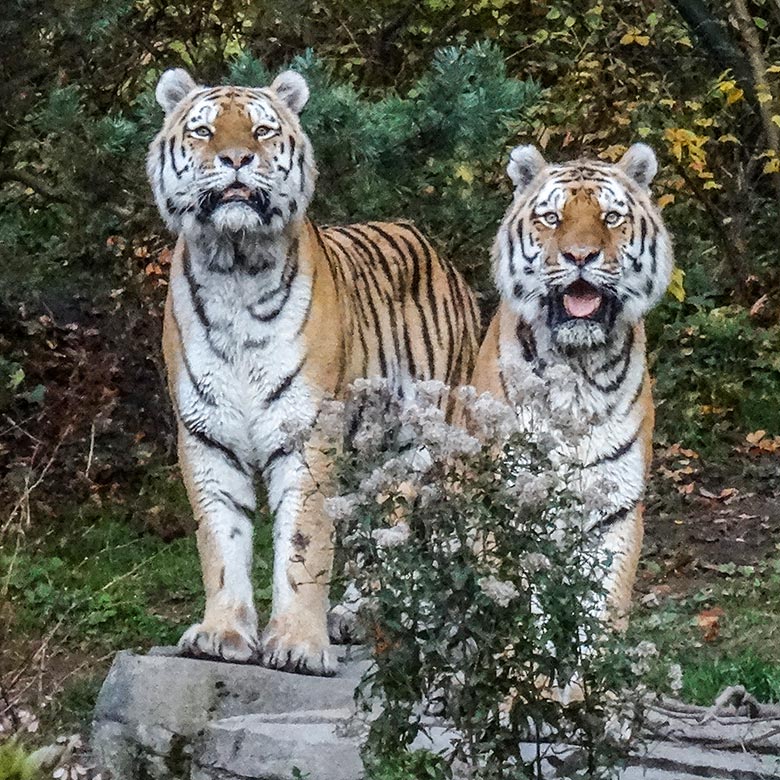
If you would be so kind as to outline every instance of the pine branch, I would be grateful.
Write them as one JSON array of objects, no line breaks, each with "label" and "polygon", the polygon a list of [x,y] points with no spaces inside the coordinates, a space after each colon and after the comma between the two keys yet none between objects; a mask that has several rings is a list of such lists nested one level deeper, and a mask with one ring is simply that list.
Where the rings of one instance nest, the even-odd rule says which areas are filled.
[{"label": "pine branch", "polygon": [[0,182],[13,182],[22,184],[47,200],[54,202],[67,203],[68,199],[62,194],[55,190],[35,176],[23,170],[15,169],[8,169],[4,170],[0,170]]},{"label": "pine branch", "polygon": [[[49,202],[68,204],[72,201],[66,195],[51,187],[35,176],[23,170],[13,169],[0,170],[0,182],[11,182],[24,185]],[[123,208],[115,204],[107,202],[103,204],[106,209],[120,219],[125,220],[129,219],[133,214],[132,210]]]}]

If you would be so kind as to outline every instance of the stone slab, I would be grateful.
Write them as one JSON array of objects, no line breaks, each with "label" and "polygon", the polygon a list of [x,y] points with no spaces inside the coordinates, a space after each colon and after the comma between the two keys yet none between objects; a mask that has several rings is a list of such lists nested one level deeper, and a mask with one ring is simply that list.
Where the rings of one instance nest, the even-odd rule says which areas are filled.
[{"label": "stone slab", "polygon": [[[364,773],[357,739],[342,735],[339,720],[304,723],[281,723],[277,720],[268,720],[262,714],[225,719],[215,722],[208,726],[195,751],[192,774],[193,780],[232,780],[240,778],[261,778],[265,780],[292,780],[296,771],[308,780],[360,780]],[[342,723],[350,714],[345,711],[341,719]]]},{"label": "stone slab", "polygon": [[[262,668],[178,657],[169,649],[160,649],[145,656],[119,652],[101,690],[95,712],[92,743],[98,765],[117,780],[293,780],[295,770],[308,780],[358,780],[363,776],[359,749],[365,724],[355,717],[354,689],[370,663],[364,655],[340,648],[339,675],[333,678],[306,677]],[[618,777],[624,780],[780,780],[780,709],[766,707],[757,718],[715,716],[715,711],[673,703],[651,708],[648,724],[649,739]],[[428,736],[421,736],[413,747],[449,752],[453,733],[440,719],[428,719]],[[558,778],[557,769],[573,751],[566,746],[543,746],[548,753],[545,777]],[[523,744],[519,749],[529,758],[536,754],[536,745]]]},{"label": "stone slab", "polygon": [[370,663],[365,658],[342,647],[333,649],[339,659],[337,676],[329,678],[305,676],[276,671],[253,665],[241,665],[179,657],[172,649],[160,648],[145,656],[123,651],[117,655],[99,694],[93,719],[92,744],[98,764],[119,780],[132,780],[146,773],[161,780],[188,779],[193,742],[209,723],[239,715],[284,715],[309,710],[351,710],[354,706],[354,689]]}]

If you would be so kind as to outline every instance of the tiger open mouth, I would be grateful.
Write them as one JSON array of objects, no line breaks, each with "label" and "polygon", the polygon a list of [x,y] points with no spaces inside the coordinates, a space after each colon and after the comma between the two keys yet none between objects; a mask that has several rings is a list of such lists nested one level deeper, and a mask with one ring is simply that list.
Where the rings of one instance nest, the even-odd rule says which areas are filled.
[{"label": "tiger open mouth", "polygon": [[565,323],[588,322],[609,326],[613,323],[619,307],[617,297],[604,290],[596,287],[583,279],[579,279],[570,285],[553,293],[549,299],[549,323],[553,328]]},{"label": "tiger open mouth", "polygon": [[594,286],[583,280],[578,280],[563,291],[562,302],[564,308],[569,317],[580,319],[593,317],[599,310],[603,301],[603,296]]},{"label": "tiger open mouth", "polygon": [[204,220],[220,207],[235,203],[239,203],[247,206],[254,210],[261,218],[266,219],[270,203],[269,195],[262,190],[251,188],[239,182],[234,182],[222,190],[212,190],[202,202],[199,212],[200,219]]}]

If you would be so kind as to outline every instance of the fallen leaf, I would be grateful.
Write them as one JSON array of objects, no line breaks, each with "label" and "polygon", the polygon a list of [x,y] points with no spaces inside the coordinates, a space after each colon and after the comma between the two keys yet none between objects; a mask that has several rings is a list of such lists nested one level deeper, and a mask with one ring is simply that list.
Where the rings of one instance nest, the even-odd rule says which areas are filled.
[{"label": "fallen leaf", "polygon": [[702,633],[702,637],[705,642],[712,642],[717,639],[720,631],[720,619],[725,616],[725,612],[719,606],[714,608],[701,611],[697,617],[697,624]]}]

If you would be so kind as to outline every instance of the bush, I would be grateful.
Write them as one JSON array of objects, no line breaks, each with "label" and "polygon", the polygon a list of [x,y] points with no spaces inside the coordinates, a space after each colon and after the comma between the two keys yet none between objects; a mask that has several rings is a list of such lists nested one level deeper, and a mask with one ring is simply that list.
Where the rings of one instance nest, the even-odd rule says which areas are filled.
[{"label": "bush", "polygon": [[[638,678],[654,649],[645,643],[633,649],[605,630],[601,621],[604,595],[600,583],[609,560],[584,533],[584,519],[602,511],[598,498],[580,496],[578,464],[561,460],[559,446],[575,424],[571,419],[538,438],[521,433],[512,410],[484,396],[474,400],[466,389],[459,395],[480,434],[475,437],[443,422],[444,387],[434,382],[419,386],[417,404],[405,407],[377,383],[359,382],[345,408],[354,434],[341,461],[341,493],[328,501],[328,510],[343,527],[349,574],[364,599],[363,620],[375,651],[375,667],[363,684],[366,703],[382,702],[382,713],[372,724],[366,748],[368,767],[401,760],[407,748],[425,729],[422,702],[445,711],[456,731],[439,775],[455,761],[466,763],[475,779],[494,780],[540,776],[543,760],[537,755],[518,757],[519,742],[531,742],[546,754],[546,743],[580,745],[574,777],[607,777],[624,751],[641,710],[636,707],[643,690]],[[613,692],[634,690],[633,695],[614,697]]]}]

